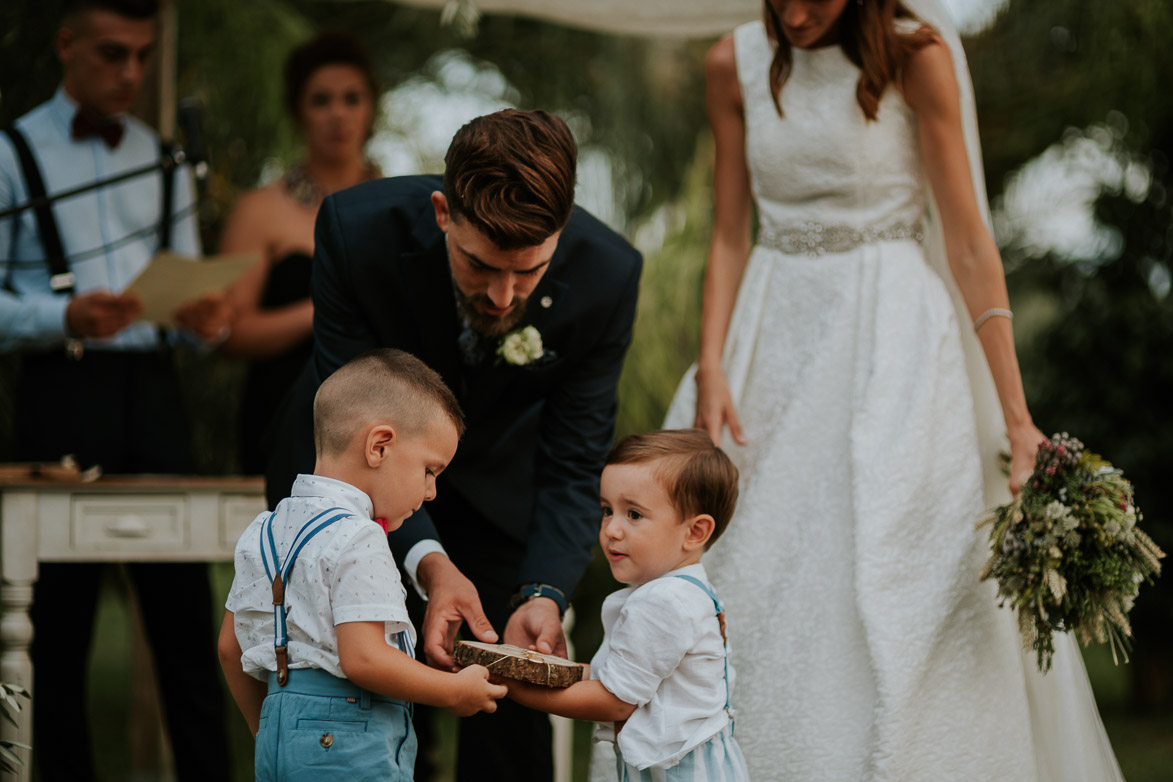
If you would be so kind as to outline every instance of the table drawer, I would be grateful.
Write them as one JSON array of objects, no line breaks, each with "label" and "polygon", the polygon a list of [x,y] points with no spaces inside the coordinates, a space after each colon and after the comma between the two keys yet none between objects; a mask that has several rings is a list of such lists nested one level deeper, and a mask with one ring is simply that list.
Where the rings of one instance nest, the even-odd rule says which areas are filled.
[{"label": "table drawer", "polygon": [[184,495],[169,495],[159,494],[128,498],[110,498],[99,496],[73,496],[71,503],[71,544],[74,549],[94,551],[115,551],[131,553],[139,551],[163,552],[184,550],[188,547],[190,518],[187,499]]},{"label": "table drawer", "polygon": [[240,536],[256,516],[267,509],[263,498],[256,495],[226,495],[221,497],[219,518],[220,522],[219,538],[219,545],[229,552],[233,551]]}]

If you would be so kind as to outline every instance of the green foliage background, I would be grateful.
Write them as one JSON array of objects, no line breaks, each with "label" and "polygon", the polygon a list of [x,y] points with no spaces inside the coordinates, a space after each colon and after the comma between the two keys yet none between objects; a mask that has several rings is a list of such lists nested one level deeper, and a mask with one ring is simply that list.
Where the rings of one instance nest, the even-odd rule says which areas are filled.
[{"label": "green foliage background", "polygon": [[[299,155],[296,137],[282,110],[280,72],[286,51],[320,27],[351,31],[371,48],[386,89],[426,72],[432,54],[454,48],[497,68],[512,86],[514,103],[573,115],[580,144],[602,146],[611,157],[621,215],[618,226],[644,250],[646,262],[633,346],[621,384],[620,434],[657,427],[683,370],[695,356],[700,280],[709,226],[711,147],[704,121],[702,63],[709,41],[682,42],[599,35],[515,17],[485,17],[473,39],[441,25],[436,14],[377,0],[248,0],[179,0],[179,95],[199,94],[207,106],[205,130],[215,165],[202,212],[206,248],[213,250],[223,216],[241,191],[254,185],[270,159],[291,162]],[[991,27],[965,42],[975,83],[989,191],[996,201],[1010,175],[1073,129],[1109,122],[1115,129],[1111,154],[1148,165],[1152,180],[1140,200],[1110,189],[1097,199],[1096,218],[1119,238],[1110,257],[1078,262],[1020,247],[1004,246],[1023,373],[1035,420],[1045,432],[1069,430],[1123,469],[1134,485],[1146,528],[1166,551],[1173,550],[1173,494],[1165,477],[1167,443],[1173,442],[1173,301],[1160,280],[1168,279],[1173,245],[1170,156],[1173,151],[1173,103],[1166,94],[1173,69],[1173,4],[1163,0],[1012,0]],[[1133,618],[1137,636],[1133,664],[1115,670],[1097,649],[1087,655],[1100,704],[1128,779],[1163,779],[1173,754],[1173,579],[1142,590]],[[48,45],[56,24],[58,0],[8,0],[0,5],[0,123],[6,123],[48,97],[60,73]],[[234,473],[238,365],[213,357],[184,356],[183,361],[201,468],[208,473]],[[576,642],[583,656],[595,647],[598,603],[614,586],[604,564],[596,562],[579,591]],[[10,391],[16,364],[0,355],[0,458],[11,432]],[[102,638],[95,666],[126,666],[116,638]],[[103,748],[109,775],[124,778],[125,762],[113,733],[114,749]],[[118,692],[103,683],[100,697],[113,704]]]}]

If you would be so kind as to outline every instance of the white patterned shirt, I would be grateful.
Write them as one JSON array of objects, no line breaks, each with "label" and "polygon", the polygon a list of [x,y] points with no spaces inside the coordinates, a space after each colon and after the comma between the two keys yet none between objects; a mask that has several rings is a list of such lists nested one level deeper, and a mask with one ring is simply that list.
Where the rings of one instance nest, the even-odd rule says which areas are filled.
[{"label": "white patterned shirt", "polygon": [[[594,740],[616,742],[624,761],[640,769],[674,766],[687,753],[716,735],[730,722],[726,711],[725,650],[713,600],[698,586],[675,575],[690,575],[711,587],[702,564],[683,567],[640,586],[624,588],[606,597],[602,609],[604,639],[591,662],[590,675],[620,700],[636,706],[616,740],[613,723],[598,723]],[[729,666],[730,688],[733,683],[733,668]]]},{"label": "white patterned shirt", "polygon": [[[319,668],[345,679],[338,656],[335,626],[347,622],[384,621],[387,644],[409,652],[416,642],[404,600],[406,594],[382,527],[371,518],[374,508],[367,494],[344,482],[319,476],[302,474],[295,480],[290,497],[281,501],[274,512],[272,528],[279,560],[283,565],[297,533],[316,515],[335,507],[350,514],[319,532],[300,550],[285,587],[285,599],[289,669]],[[263,681],[276,668],[272,587],[262,556],[261,526],[270,513],[261,513],[242,534],[234,553],[235,575],[225,607],[234,613],[234,630],[242,651],[243,671]],[[401,648],[396,635],[406,630],[409,648]]]}]

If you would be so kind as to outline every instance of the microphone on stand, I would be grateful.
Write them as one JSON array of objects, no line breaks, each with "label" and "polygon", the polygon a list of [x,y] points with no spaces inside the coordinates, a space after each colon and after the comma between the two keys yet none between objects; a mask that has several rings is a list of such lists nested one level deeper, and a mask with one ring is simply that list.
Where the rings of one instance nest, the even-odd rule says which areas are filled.
[{"label": "microphone on stand", "polygon": [[0,221],[29,209],[35,209],[86,193],[101,187],[105,187],[187,163],[190,165],[198,187],[202,189],[208,174],[207,154],[203,136],[202,123],[203,106],[200,98],[192,96],[181,100],[177,107],[178,123],[183,130],[186,141],[184,149],[164,157],[160,160],[104,178],[93,180],[57,193],[32,197],[20,204],[0,209]]},{"label": "microphone on stand", "polygon": [[185,139],[184,148],[185,161],[191,166],[192,173],[201,187],[207,178],[208,170],[207,154],[203,134],[203,106],[200,97],[190,96],[180,100],[177,107],[178,123],[183,130]]}]

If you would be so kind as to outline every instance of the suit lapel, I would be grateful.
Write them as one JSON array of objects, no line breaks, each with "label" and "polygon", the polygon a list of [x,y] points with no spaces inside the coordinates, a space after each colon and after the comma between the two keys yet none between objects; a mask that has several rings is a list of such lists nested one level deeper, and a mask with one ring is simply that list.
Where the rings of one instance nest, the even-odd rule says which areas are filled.
[{"label": "suit lapel", "polygon": [[417,221],[414,232],[420,250],[400,254],[399,258],[404,286],[404,299],[411,311],[410,320],[418,331],[419,358],[440,374],[447,385],[460,395],[463,389],[461,368],[462,364],[458,346],[459,322],[442,232],[436,226],[430,207]]},{"label": "suit lapel", "polygon": [[[497,359],[495,352],[497,340],[489,342],[490,355],[485,364],[465,369],[468,385],[467,392],[461,402],[469,418],[474,420],[499,408],[501,396],[509,394],[513,382],[526,380],[529,369],[510,365]],[[516,328],[518,330],[530,324],[537,328],[545,343],[549,336],[548,329],[552,322],[552,316],[569,285],[547,274],[535,289],[528,301],[526,315]],[[555,349],[553,345],[545,345],[547,350]]]},{"label": "suit lapel", "polygon": [[569,287],[568,283],[554,278],[552,274],[548,274],[536,288],[528,303],[526,316],[521,326],[532,325],[545,337],[547,328],[552,321],[553,316],[566,294]]}]

